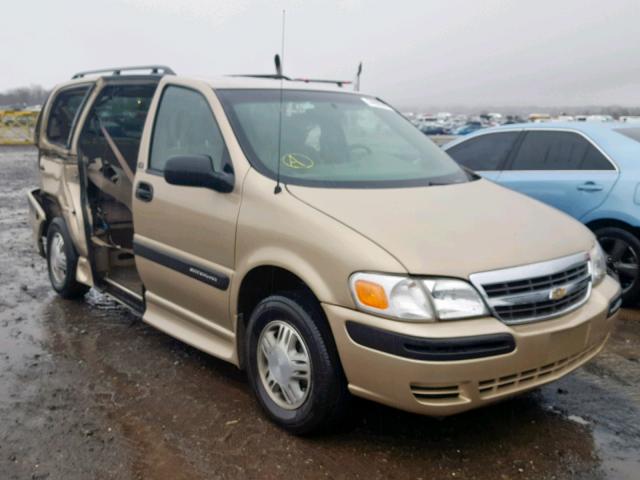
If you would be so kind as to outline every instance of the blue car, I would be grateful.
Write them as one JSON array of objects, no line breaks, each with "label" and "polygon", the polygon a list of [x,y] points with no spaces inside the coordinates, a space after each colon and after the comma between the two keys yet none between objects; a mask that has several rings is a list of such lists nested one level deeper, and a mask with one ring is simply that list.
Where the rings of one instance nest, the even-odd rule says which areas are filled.
[{"label": "blue car", "polygon": [[483,125],[479,122],[468,122],[468,123],[456,129],[452,132],[456,135],[467,135],[477,131],[483,129]]},{"label": "blue car", "polygon": [[623,289],[623,299],[627,306],[637,303],[640,297],[639,261],[640,257],[640,125],[613,123],[568,123],[517,124],[482,130],[449,143],[443,147],[458,163],[499,184],[530,196],[559,209],[584,223],[594,231],[607,255],[609,269],[617,274]]}]

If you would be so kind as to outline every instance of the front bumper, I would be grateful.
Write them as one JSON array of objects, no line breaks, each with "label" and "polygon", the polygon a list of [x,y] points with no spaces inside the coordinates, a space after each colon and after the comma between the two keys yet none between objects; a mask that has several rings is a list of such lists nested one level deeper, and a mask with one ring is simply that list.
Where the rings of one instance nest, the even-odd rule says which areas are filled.
[{"label": "front bumper", "polygon": [[[580,308],[561,317],[529,324],[509,326],[492,317],[469,320],[429,323],[415,323],[394,321],[329,304],[323,306],[331,327],[351,392],[356,395],[411,412],[437,416],[450,415],[491,403],[558,379],[591,359],[602,349],[610,333],[617,311],[614,307],[619,293],[619,284],[608,276],[598,287],[594,288],[588,302]],[[455,357],[409,355],[397,346],[388,348],[389,342],[381,342],[379,338],[368,342],[362,332],[376,332],[385,331],[396,338],[408,338],[425,340],[414,344],[446,352],[449,344]],[[469,337],[483,340],[502,339],[501,349],[488,349],[488,356],[478,355],[479,348],[470,348],[475,354],[464,356],[455,348],[469,348]],[[515,347],[508,349],[508,337],[514,339]]]}]

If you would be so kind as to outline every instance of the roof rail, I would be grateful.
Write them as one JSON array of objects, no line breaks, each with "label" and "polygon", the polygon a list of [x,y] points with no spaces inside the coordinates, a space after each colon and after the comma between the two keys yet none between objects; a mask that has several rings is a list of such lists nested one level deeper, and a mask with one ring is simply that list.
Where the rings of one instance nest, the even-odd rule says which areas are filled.
[{"label": "roof rail", "polygon": [[343,87],[345,85],[349,85],[353,83],[352,81],[337,80],[325,79],[320,79],[300,78],[294,78],[293,81],[308,83],[317,83],[334,84],[339,87]]},{"label": "roof rail", "polygon": [[272,74],[231,74],[230,77],[246,77],[250,78],[273,79],[281,79],[287,81],[294,81],[308,83],[317,83],[334,84],[342,88],[345,85],[349,85],[353,83],[352,81],[336,80],[322,79],[300,78],[292,78],[284,75]]},{"label": "roof rail", "polygon": [[175,72],[169,67],[161,65],[147,65],[143,66],[116,67],[79,72],[73,75],[72,79],[82,78],[88,75],[100,74],[101,73],[109,73],[114,76],[119,75],[124,71],[150,70],[152,74],[160,74],[164,75],[166,74],[175,75]]},{"label": "roof rail", "polygon": [[275,74],[230,74],[229,77],[238,77],[251,78],[274,79],[280,79],[289,81],[292,79],[288,77],[283,75]]}]

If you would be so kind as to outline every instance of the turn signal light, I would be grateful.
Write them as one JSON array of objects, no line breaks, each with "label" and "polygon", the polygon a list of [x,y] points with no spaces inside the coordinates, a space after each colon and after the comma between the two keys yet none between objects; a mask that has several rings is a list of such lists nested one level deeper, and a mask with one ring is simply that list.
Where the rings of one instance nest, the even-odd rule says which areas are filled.
[{"label": "turn signal light", "polygon": [[364,305],[378,309],[383,310],[387,309],[389,305],[387,297],[384,288],[378,284],[364,280],[357,280],[355,283],[355,291],[359,301]]}]

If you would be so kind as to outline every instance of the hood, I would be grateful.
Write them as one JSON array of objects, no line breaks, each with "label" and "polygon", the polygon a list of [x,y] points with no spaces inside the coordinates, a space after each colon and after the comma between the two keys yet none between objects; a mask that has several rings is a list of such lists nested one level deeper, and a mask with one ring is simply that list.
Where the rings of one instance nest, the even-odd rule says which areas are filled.
[{"label": "hood", "polygon": [[392,189],[324,189],[288,185],[288,190],[301,201],[355,230],[383,248],[403,264],[409,273],[424,275],[439,275],[466,278],[473,273],[539,262],[589,250],[593,245],[594,237],[585,226],[561,212],[530,198],[482,179],[466,183],[427,187]]}]

